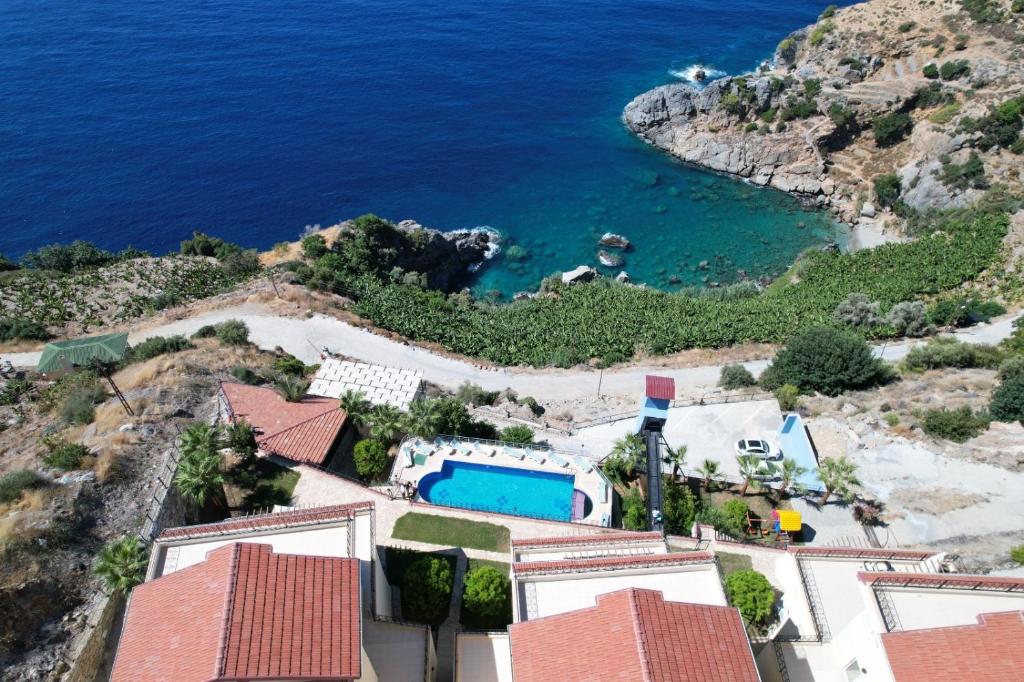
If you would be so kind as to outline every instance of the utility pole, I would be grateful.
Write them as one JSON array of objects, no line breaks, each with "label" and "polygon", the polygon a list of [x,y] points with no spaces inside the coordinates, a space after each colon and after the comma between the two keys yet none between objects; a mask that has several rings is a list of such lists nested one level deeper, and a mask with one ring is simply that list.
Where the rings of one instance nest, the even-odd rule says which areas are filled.
[{"label": "utility pole", "polygon": [[603,379],[603,368],[602,368],[598,371],[600,371],[599,378],[599,382],[597,392],[597,397],[601,398],[601,390]]}]

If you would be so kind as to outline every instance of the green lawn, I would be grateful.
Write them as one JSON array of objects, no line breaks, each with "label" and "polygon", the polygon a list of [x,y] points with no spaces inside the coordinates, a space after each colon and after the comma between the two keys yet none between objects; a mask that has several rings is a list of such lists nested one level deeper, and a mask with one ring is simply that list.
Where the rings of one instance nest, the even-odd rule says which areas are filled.
[{"label": "green lawn", "polygon": [[716,553],[722,568],[724,576],[728,576],[738,571],[752,568],[752,561],[751,557],[745,555],[722,552],[716,552]]},{"label": "green lawn", "polygon": [[505,552],[509,550],[509,530],[502,526],[452,517],[439,516],[414,512],[408,512],[396,521],[392,534],[393,538],[427,543],[442,546],[472,548],[496,552]]},{"label": "green lawn", "polygon": [[290,505],[294,489],[300,477],[299,471],[284,467],[264,458],[258,458],[248,465],[237,465],[227,475],[227,483],[237,488],[243,497],[241,510],[246,512],[271,509],[274,505]]}]

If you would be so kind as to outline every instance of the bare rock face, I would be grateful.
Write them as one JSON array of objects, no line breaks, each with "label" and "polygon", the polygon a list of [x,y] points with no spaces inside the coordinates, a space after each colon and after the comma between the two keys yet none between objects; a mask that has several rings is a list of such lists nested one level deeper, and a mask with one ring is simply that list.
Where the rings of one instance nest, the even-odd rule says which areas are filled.
[{"label": "bare rock face", "polygon": [[[625,108],[623,118],[628,127],[647,141],[688,163],[750,179],[754,184],[774,187],[785,191],[812,195],[821,193],[824,167],[805,137],[805,126],[794,124],[784,132],[765,134],[746,132],[735,124],[734,117],[718,106],[724,96],[733,94],[736,78],[724,78],[712,82],[702,90],[681,83],[666,85],[640,95]],[[744,81],[759,109],[771,109],[774,96],[770,78],[764,77]]]},{"label": "bare rock face", "polygon": [[591,266],[581,265],[572,270],[562,273],[561,278],[563,283],[568,284],[585,283],[594,280],[598,275],[597,271]]},{"label": "bare rock face", "polygon": [[461,279],[470,268],[477,267],[489,257],[497,243],[497,233],[486,230],[462,230],[445,232],[425,227],[412,220],[403,220],[396,225],[397,230],[406,236],[404,243],[395,245],[397,252],[396,264],[404,270],[410,272],[426,273],[428,287],[449,291]]}]

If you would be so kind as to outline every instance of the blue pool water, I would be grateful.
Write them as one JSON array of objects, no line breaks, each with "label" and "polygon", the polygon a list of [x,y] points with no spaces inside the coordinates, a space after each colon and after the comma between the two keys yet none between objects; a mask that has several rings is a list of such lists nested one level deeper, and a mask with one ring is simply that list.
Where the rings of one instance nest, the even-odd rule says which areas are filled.
[{"label": "blue pool water", "polygon": [[422,499],[432,504],[561,521],[570,521],[575,476],[458,461],[447,459],[439,472],[428,474],[419,481],[419,494]]},{"label": "blue pool water", "polygon": [[821,481],[817,474],[817,460],[807,432],[799,415],[795,414],[790,414],[785,416],[784,420],[778,431],[778,445],[785,458],[794,460],[806,470],[796,481],[808,490],[822,491]]},{"label": "blue pool water", "polygon": [[[261,248],[298,236],[306,224],[328,224],[367,212],[448,229],[492,225],[528,252],[524,261],[495,260],[474,282],[478,291],[527,289],[554,271],[596,261],[596,238],[607,229],[624,233],[638,245],[625,264],[635,279],[668,288],[673,275],[686,284],[708,277],[727,283],[742,269],[754,276],[782,272],[800,250],[838,236],[826,215],[802,209],[792,197],[684,167],[634,139],[619,122],[622,107],[643,90],[678,79],[681,72],[698,61],[727,74],[752,69],[788,32],[812,22],[829,0],[521,0],[513,3],[484,0],[312,0],[278,3],[255,0],[89,0],[0,1],[0,251],[15,257],[40,244],[82,238],[109,248],[134,246],[164,253],[197,229]],[[694,267],[709,260],[710,273]]]}]

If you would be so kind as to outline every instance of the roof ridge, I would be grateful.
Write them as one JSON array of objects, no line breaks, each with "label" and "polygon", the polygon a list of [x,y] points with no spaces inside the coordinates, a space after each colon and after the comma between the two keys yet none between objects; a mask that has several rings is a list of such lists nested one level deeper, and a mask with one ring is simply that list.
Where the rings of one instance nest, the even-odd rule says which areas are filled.
[{"label": "roof ridge", "polygon": [[[190,526],[180,526],[166,529],[160,533],[156,540],[192,539],[206,535],[222,535],[227,532],[252,530],[316,524],[329,520],[339,521],[351,519],[357,511],[375,508],[372,500],[355,502],[317,507],[310,507],[231,518],[215,522]],[[333,514],[338,514],[336,518],[324,519]]]},{"label": "roof ridge", "polygon": [[639,592],[634,588],[630,588],[627,593],[627,597],[631,613],[635,644],[639,655],[641,668],[645,682],[649,682],[652,678],[652,672],[650,664],[649,653],[646,644],[646,632],[640,611],[638,602]]},{"label": "roof ridge", "polygon": [[310,422],[321,418],[336,410],[342,412],[347,419],[347,413],[341,409],[340,404],[329,408],[320,413],[291,425],[276,432],[268,434],[266,433],[257,438],[258,443],[271,439],[303,426]]},{"label": "roof ridge", "polygon": [[226,591],[222,615],[215,667],[215,674],[218,679],[225,675],[227,662],[226,657],[227,642],[230,629],[232,612],[234,605],[234,598],[241,552],[243,548],[241,543],[233,543],[229,565],[229,574],[225,586]]}]

